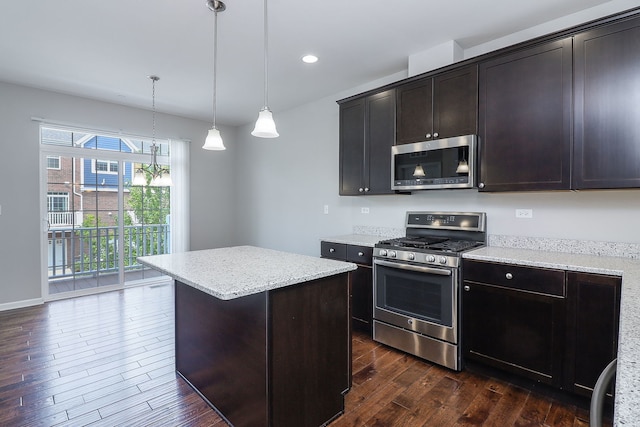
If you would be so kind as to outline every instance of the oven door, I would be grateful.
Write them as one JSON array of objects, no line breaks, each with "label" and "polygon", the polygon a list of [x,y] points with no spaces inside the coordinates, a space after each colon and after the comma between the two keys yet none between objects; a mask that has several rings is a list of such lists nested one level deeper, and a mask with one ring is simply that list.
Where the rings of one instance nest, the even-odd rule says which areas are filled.
[{"label": "oven door", "polygon": [[373,316],[376,320],[454,344],[458,342],[457,330],[458,278],[458,270],[454,268],[441,268],[375,259],[374,264],[374,312]]}]

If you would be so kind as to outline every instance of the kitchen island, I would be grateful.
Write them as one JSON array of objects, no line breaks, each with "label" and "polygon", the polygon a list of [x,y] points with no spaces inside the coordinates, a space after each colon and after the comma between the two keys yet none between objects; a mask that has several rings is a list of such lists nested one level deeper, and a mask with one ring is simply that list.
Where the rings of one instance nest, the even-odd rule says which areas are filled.
[{"label": "kitchen island", "polygon": [[348,272],[357,269],[355,264],[294,254],[248,246],[233,247],[137,258],[141,263],[171,276],[175,281],[175,337],[176,371],[233,426],[320,426],[341,414],[344,409],[344,396],[350,385],[350,346],[348,284]]}]

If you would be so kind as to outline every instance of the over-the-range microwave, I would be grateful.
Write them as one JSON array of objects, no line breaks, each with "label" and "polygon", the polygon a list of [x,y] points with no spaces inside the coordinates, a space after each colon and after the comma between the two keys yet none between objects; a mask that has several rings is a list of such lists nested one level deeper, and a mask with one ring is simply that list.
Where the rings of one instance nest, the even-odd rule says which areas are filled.
[{"label": "over-the-range microwave", "polygon": [[413,190],[471,188],[476,187],[476,135],[465,135],[463,136],[392,146],[392,153],[391,173],[392,179],[391,185],[393,190]]}]

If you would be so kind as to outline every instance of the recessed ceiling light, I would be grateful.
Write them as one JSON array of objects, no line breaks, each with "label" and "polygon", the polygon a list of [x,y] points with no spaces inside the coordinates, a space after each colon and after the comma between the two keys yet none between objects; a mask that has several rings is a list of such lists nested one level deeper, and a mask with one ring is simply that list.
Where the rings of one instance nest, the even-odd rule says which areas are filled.
[{"label": "recessed ceiling light", "polygon": [[318,57],[314,55],[306,55],[302,57],[302,61],[309,64],[314,63],[318,61]]}]

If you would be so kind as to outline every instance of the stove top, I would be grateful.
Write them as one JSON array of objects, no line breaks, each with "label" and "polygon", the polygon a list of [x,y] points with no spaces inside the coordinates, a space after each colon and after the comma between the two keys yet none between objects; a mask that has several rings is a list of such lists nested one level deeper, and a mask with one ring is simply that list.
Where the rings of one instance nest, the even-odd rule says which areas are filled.
[{"label": "stove top", "polygon": [[434,237],[422,236],[407,236],[378,242],[377,247],[382,247],[400,249],[430,250],[454,253],[461,252],[474,247],[483,246],[482,242]]},{"label": "stove top", "polygon": [[448,267],[459,267],[462,252],[485,245],[486,239],[486,214],[477,212],[462,213],[458,212],[407,212],[406,223],[406,236],[393,239],[384,240],[377,243],[374,248],[373,257],[380,260],[438,265]]}]

